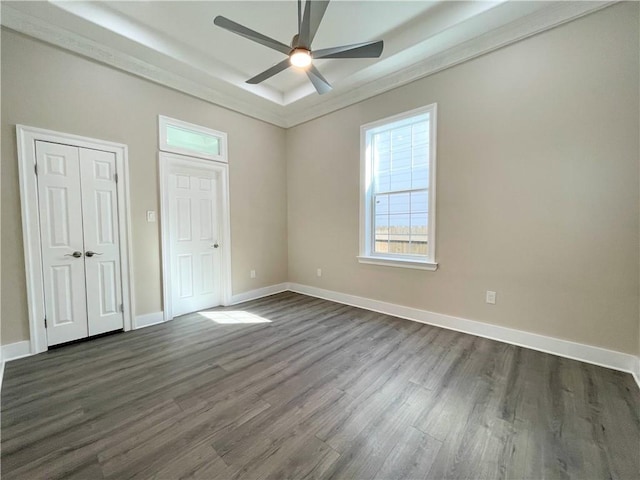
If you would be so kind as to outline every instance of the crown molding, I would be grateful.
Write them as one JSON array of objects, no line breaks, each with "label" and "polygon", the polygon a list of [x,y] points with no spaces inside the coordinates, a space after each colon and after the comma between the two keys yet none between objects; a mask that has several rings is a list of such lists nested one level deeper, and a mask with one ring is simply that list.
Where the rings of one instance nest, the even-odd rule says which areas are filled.
[{"label": "crown molding", "polygon": [[201,99],[214,104],[281,127],[286,127],[287,123],[283,117],[271,109],[265,109],[254,104],[222,92],[212,87],[196,82],[107,46],[19,11],[3,3],[2,7],[1,23],[4,27],[110,66]]},{"label": "crown molding", "polygon": [[287,127],[291,127],[314,119],[340,109],[407,84],[470,60],[569,22],[617,3],[617,1],[591,1],[587,2],[561,2],[464,42],[391,74],[329,99],[323,103],[294,112],[290,112],[286,115]]},{"label": "crown molding", "polygon": [[224,88],[216,89],[216,79],[211,79],[211,85],[205,85],[149,63],[107,46],[23,13],[6,5],[2,5],[2,26],[146,79],[251,117],[285,128],[295,126],[441,71],[610,6],[618,1],[590,1],[586,2],[558,2],[528,15],[436,54],[386,76],[369,82],[339,94],[333,95],[318,103],[310,104],[304,100],[284,107],[276,104],[263,106],[240,97],[248,94],[242,91],[238,96],[223,92]]}]

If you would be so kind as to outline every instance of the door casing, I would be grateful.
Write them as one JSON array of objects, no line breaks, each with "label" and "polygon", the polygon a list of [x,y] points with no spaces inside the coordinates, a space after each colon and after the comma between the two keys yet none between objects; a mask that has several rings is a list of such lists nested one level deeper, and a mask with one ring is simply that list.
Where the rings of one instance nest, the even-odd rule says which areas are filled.
[{"label": "door casing", "polygon": [[171,252],[169,212],[169,183],[170,173],[173,167],[182,166],[187,168],[208,169],[217,173],[220,180],[219,209],[219,234],[221,249],[221,296],[223,305],[229,305],[231,301],[231,255],[228,164],[220,162],[164,152],[159,152],[159,166],[160,198],[161,202],[160,215],[161,226],[163,301],[163,310],[164,322],[173,319],[171,264]]},{"label": "door casing", "polygon": [[35,170],[36,161],[35,142],[42,141],[98,150],[114,153],[116,158],[119,239],[121,251],[120,261],[122,281],[122,301],[124,308],[124,331],[131,330],[134,310],[133,274],[131,269],[132,251],[130,209],[128,163],[128,150],[127,145],[23,125],[16,125],[22,222],[26,279],[27,299],[30,333],[30,353],[35,354],[48,350],[44,320],[45,316],[45,305],[40,233],[40,222],[38,210],[38,199],[37,178]]}]

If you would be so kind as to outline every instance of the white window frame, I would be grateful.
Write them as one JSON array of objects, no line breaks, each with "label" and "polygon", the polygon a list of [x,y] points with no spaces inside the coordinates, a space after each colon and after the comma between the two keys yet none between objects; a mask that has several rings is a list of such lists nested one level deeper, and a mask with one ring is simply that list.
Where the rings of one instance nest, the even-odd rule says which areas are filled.
[{"label": "white window frame", "polygon": [[[222,132],[197,125],[165,116],[159,114],[159,150],[166,152],[173,153],[227,163],[227,134]],[[201,151],[173,146],[167,143],[167,126],[173,126],[199,133],[216,137],[218,138],[220,147],[218,155],[210,154]]]},{"label": "white window frame", "polygon": [[[437,109],[436,103],[363,125],[360,129],[360,139],[361,145],[360,172],[361,176],[360,187],[360,245],[358,259],[360,263],[426,270],[435,271],[438,265],[435,258],[436,250],[436,153]],[[428,237],[428,255],[407,255],[384,253],[386,254],[376,253],[373,248],[374,239],[373,224],[373,199],[372,184],[373,178],[372,157],[369,153],[370,131],[388,124],[426,113],[430,113],[429,130],[429,162],[428,223],[427,227]]]}]

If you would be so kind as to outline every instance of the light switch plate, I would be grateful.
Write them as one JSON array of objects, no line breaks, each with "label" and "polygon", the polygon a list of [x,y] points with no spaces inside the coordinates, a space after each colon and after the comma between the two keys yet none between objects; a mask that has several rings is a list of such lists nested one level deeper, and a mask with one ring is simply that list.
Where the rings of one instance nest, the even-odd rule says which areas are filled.
[{"label": "light switch plate", "polygon": [[486,303],[491,304],[496,304],[496,295],[497,295],[495,291],[486,291]]},{"label": "light switch plate", "polygon": [[148,211],[146,212],[147,216],[147,222],[152,223],[156,222],[156,212],[154,211]]}]

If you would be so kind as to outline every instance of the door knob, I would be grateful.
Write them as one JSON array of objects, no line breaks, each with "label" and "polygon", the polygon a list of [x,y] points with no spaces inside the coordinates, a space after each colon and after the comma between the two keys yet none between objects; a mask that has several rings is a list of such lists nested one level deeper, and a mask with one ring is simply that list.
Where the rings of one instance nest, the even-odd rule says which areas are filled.
[{"label": "door knob", "polygon": [[76,251],[70,254],[65,254],[65,256],[71,256],[75,258],[79,258],[82,257],[82,253],[80,251]]},{"label": "door knob", "polygon": [[219,244],[217,243],[211,245],[212,248],[216,248],[216,250],[219,246]]},{"label": "door knob", "polygon": [[102,253],[95,252],[91,251],[86,251],[85,256],[91,258],[89,257],[93,257],[95,255],[102,255]]}]

